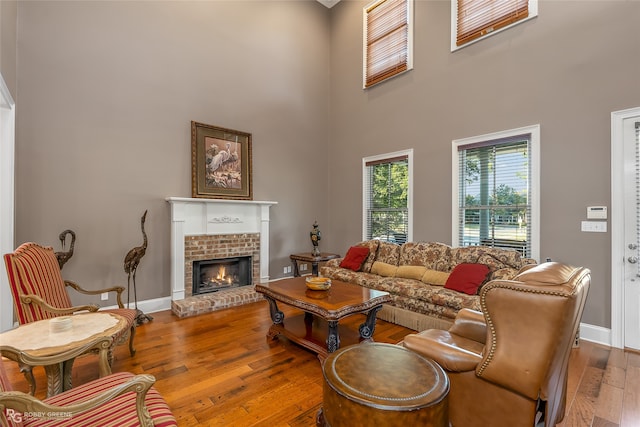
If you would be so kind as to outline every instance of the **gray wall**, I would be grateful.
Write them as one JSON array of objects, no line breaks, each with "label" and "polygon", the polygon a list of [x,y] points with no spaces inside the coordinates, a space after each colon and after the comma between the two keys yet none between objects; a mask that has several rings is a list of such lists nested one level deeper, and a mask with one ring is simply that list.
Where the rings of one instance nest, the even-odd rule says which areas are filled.
[{"label": "gray wall", "polygon": [[121,262],[128,249],[140,243],[139,217],[146,208],[150,246],[138,272],[139,300],[169,296],[169,211],[165,196],[190,196],[190,120],[251,132],[254,140],[254,199],[280,202],[272,211],[271,277],[280,277],[290,253],[309,249],[308,231],[316,218],[323,232],[322,249],[342,253],[361,237],[361,157],[409,148],[415,148],[415,240],[451,242],[451,140],[533,124],[541,124],[541,256],[592,268],[593,284],[583,322],[610,328],[610,233],[580,233],[587,205],[610,205],[610,112],[640,105],[640,38],[636,36],[640,2],[606,1],[579,2],[541,1],[540,17],[457,52],[449,52],[450,2],[415,0],[415,58],[413,71],[365,91],[361,89],[361,10],[366,2],[343,0],[330,10],[313,1],[116,2],[19,2],[17,34],[17,243],[32,240],[59,247],[56,234],[68,227],[78,232],[76,254],[62,272],[92,289],[126,281]]},{"label": "gray wall", "polygon": [[541,125],[541,257],[592,268],[593,280],[583,322],[610,328],[610,233],[581,233],[580,222],[586,219],[586,207],[592,205],[610,205],[610,112],[640,105],[640,38],[637,33],[640,2],[604,1],[583,2],[541,1],[537,18],[458,51],[450,53],[450,3],[443,1],[415,1],[414,70],[367,90],[361,90],[361,66],[362,8],[367,2],[344,0],[332,8],[331,54],[331,134],[329,140],[329,239],[336,250],[344,251],[349,244],[360,239],[361,196],[361,157],[409,148],[415,148],[414,240],[434,240],[451,244],[451,140],[535,124]]},{"label": "gray wall", "polygon": [[69,227],[78,234],[74,256],[63,269],[63,276],[91,289],[127,283],[122,260],[129,249],[142,243],[140,216],[148,208],[146,226],[150,246],[137,271],[138,300],[170,296],[170,229],[168,196],[191,197],[190,124],[191,120],[253,133],[253,200],[271,200],[280,203],[272,209],[270,269],[272,277],[282,276],[292,251],[310,250],[309,232],[314,220],[326,224],[327,186],[326,177],[329,97],[329,10],[315,1],[111,2],[28,2],[18,3],[18,67],[16,195],[17,244],[30,240],[60,248],[58,234]]},{"label": "gray wall", "polygon": [[17,20],[17,1],[4,0],[6,1],[0,1],[0,72],[14,100],[16,96],[16,40],[17,30],[16,26]]}]

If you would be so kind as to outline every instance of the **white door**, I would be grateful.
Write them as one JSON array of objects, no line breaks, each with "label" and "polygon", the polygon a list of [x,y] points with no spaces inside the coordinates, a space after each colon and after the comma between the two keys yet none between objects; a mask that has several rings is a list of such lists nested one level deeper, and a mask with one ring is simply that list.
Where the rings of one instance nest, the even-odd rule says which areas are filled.
[{"label": "white door", "polygon": [[622,131],[624,158],[623,172],[624,180],[624,251],[623,270],[624,282],[623,286],[624,334],[624,347],[640,350],[640,216],[640,115],[633,117],[628,117],[622,120]]}]

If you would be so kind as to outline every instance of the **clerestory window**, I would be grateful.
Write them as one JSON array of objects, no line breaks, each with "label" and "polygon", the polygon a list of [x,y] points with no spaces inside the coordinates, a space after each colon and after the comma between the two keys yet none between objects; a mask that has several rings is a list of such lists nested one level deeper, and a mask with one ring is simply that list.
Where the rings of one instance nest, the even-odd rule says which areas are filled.
[{"label": "clerestory window", "polygon": [[451,51],[453,51],[512,26],[533,18],[538,15],[537,6],[538,0],[451,0],[451,16],[452,20],[451,29]]},{"label": "clerestory window", "polygon": [[413,0],[377,0],[364,7],[363,12],[363,87],[367,88],[413,68],[413,41]]}]

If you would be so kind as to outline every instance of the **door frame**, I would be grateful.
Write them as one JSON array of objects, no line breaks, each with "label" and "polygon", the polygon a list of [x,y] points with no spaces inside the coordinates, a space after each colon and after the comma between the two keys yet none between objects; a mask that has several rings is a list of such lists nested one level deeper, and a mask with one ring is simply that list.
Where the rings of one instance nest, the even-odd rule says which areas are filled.
[{"label": "door frame", "polygon": [[[15,161],[15,104],[8,88],[0,73],[0,233],[0,255],[14,250],[15,197],[14,179]],[[0,332],[13,328],[13,304],[8,281],[4,266],[4,262],[0,261]]]},{"label": "door frame", "polygon": [[624,141],[623,123],[627,119],[640,116],[640,107],[611,112],[611,246],[611,347],[624,348],[625,340],[625,307],[624,300],[625,296],[624,281],[624,244],[625,240],[624,231]]}]

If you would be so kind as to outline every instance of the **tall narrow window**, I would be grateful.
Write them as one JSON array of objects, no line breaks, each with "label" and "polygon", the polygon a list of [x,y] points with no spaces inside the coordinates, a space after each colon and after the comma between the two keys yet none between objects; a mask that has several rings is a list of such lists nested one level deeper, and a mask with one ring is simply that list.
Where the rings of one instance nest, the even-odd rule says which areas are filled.
[{"label": "tall narrow window", "polygon": [[452,50],[456,49],[498,31],[533,17],[537,16],[537,0],[452,0],[452,7]]},{"label": "tall narrow window", "polygon": [[412,188],[411,181],[412,149],[363,159],[363,181],[364,185],[363,204],[363,240],[378,239],[392,242],[401,243],[411,240],[412,236],[411,224]]},{"label": "tall narrow window", "polygon": [[453,240],[459,246],[481,245],[517,250],[525,257],[538,257],[538,209],[537,184],[538,180],[537,153],[539,129],[537,126],[464,140],[454,141],[454,184],[454,198],[456,205],[454,211]]},{"label": "tall narrow window", "polygon": [[413,0],[377,0],[363,9],[364,42],[363,49],[363,84],[366,88],[399,74],[412,68],[412,42]]}]

